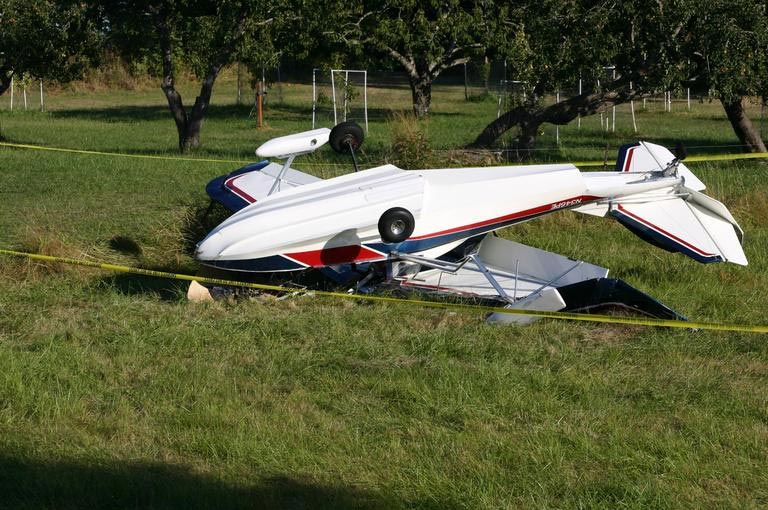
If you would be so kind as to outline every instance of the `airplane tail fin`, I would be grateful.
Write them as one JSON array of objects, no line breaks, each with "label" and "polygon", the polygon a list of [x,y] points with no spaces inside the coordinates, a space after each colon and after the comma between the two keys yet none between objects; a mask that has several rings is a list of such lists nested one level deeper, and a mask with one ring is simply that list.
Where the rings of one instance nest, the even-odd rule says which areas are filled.
[{"label": "airplane tail fin", "polygon": [[[702,263],[729,262],[740,265],[747,265],[747,259],[742,248],[743,232],[727,208],[720,202],[700,192],[706,187],[681,161],[677,168],[677,174],[684,179],[682,184],[663,189],[630,195],[612,200],[609,204],[579,211],[589,214],[610,215],[631,231],[647,242],[671,252],[680,252]],[[615,171],[629,173],[644,173],[664,170],[676,158],[669,150],[661,146],[644,142],[620,147]]]},{"label": "airplane tail fin", "polygon": [[[659,171],[663,170],[675,159],[675,155],[665,147],[647,142],[640,142],[633,144],[628,144],[620,147],[616,164],[616,171],[625,173]],[[702,191],[707,188],[681,161],[678,165],[678,174],[684,178],[685,187],[697,191]]]}]

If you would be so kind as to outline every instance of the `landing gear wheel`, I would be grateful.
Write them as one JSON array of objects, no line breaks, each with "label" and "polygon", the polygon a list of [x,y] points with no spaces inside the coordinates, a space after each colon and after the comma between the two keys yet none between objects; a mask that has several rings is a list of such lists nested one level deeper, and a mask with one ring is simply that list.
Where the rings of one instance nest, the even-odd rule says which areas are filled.
[{"label": "landing gear wheel", "polygon": [[332,128],[329,138],[329,142],[334,151],[338,153],[346,153],[350,151],[350,147],[354,151],[358,150],[362,144],[364,139],[364,131],[358,124],[352,121],[347,121],[339,124]]},{"label": "landing gear wheel", "polygon": [[407,209],[396,207],[388,210],[383,213],[378,223],[378,230],[383,241],[387,243],[398,243],[407,239],[413,232],[415,226],[415,222],[413,216]]}]

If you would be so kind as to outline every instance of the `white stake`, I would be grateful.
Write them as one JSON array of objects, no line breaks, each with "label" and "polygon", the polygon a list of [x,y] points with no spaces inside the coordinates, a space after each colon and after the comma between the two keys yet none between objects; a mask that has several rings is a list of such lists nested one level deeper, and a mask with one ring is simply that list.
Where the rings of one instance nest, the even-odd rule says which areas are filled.
[{"label": "white stake", "polygon": [[[579,84],[578,88],[579,92],[579,95],[582,95],[582,79],[580,76],[579,80]],[[580,131],[581,123],[581,117],[579,114],[577,122],[577,127]]]},{"label": "white stake", "polygon": [[[635,113],[634,104],[634,100],[631,100],[630,103],[631,113],[634,132],[637,133],[637,129]],[[633,85],[631,81],[630,84],[630,90],[633,90]]]},{"label": "white stake", "polygon": [[43,81],[44,80],[40,79],[40,104],[41,112],[45,111],[44,110],[44,100],[43,85]]},{"label": "white stake", "polygon": [[[560,145],[559,144],[560,142],[559,133],[559,125],[556,125],[556,144]],[[559,103],[560,101],[560,93],[559,89],[556,93],[556,103]]]},{"label": "white stake", "polygon": [[[612,132],[615,132],[616,116],[616,108],[615,104],[612,108]],[[612,71],[612,79],[615,83],[616,78],[616,74],[615,67]]]},{"label": "white stake", "polygon": [[14,79],[12,76],[11,81],[11,87],[10,104],[10,108],[11,112],[13,110],[14,96]]},{"label": "white stake", "polygon": [[316,71],[318,70],[313,68],[312,75],[312,91],[313,95],[312,108],[312,128],[315,129],[316,105]]},{"label": "white stake", "polygon": [[366,70],[363,75],[364,79],[364,102],[365,116],[366,132],[368,132],[368,112],[367,89],[367,70]]},{"label": "white stake", "polygon": [[332,97],[333,106],[334,118],[334,127],[338,122],[337,123],[336,103],[336,97],[335,88],[334,73],[332,69],[331,71],[331,75]]}]

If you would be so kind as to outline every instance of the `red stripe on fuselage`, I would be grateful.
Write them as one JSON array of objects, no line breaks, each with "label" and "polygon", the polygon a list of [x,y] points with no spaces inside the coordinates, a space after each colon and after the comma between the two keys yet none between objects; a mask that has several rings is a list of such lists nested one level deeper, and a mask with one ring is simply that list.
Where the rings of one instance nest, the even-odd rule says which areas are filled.
[{"label": "red stripe on fuselage", "polygon": [[386,257],[383,253],[358,245],[345,246],[301,252],[287,253],[282,255],[305,265],[316,267],[321,267],[325,266],[345,263],[362,262],[373,260],[380,260]]},{"label": "red stripe on fuselage", "polygon": [[[523,219],[529,216],[533,216],[547,212],[557,210],[584,205],[584,203],[601,198],[596,196],[578,196],[543,205],[538,207],[483,221],[459,227],[457,227],[433,233],[409,238],[409,240],[420,240],[463,231],[487,226],[491,226],[498,223],[504,223],[518,219]],[[567,204],[575,201],[580,202],[571,204],[561,207],[554,207],[558,204]]]}]

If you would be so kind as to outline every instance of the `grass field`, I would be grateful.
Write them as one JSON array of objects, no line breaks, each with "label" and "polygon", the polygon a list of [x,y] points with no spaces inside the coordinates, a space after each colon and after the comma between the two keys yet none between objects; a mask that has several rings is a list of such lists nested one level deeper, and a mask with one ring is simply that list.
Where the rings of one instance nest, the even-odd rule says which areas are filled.
[{"label": "grass field", "polygon": [[[306,297],[189,304],[182,283],[2,258],[0,262],[0,508],[379,508],[759,508],[768,506],[768,350],[764,336],[545,321],[524,328],[487,326],[477,314]],[[230,163],[135,159],[0,148],[0,246],[191,273],[198,269],[188,253],[197,214],[207,205],[204,184],[236,166]],[[611,268],[611,272],[695,320],[766,323],[768,275],[768,194],[765,162],[691,163],[692,170],[709,186],[708,193],[726,203],[744,228],[749,266],[702,265],[643,243],[614,222],[565,213],[553,215],[502,232],[506,237]],[[62,92],[49,97],[47,113],[0,110],[0,132],[6,141],[133,154],[175,155],[176,133],[159,89],[142,91]],[[633,134],[626,110],[621,109],[616,134],[604,135],[595,116],[561,129],[561,145],[554,144],[553,127],[546,127],[537,160],[602,159],[606,150],[641,137],[671,145],[682,139],[693,153],[737,152],[737,142],[717,104],[696,103],[691,111],[663,113],[654,105],[638,113],[639,135]],[[247,106],[235,106],[232,80],[220,83],[203,134],[204,147],[192,157],[252,160],[254,147],[268,138],[311,127],[309,86],[285,85],[283,104],[269,104],[267,129],[256,131]],[[497,112],[494,101],[464,102],[462,88],[437,87],[427,131],[435,164],[452,164],[451,150],[469,142]],[[371,91],[371,127],[362,158],[367,165],[391,159],[391,117],[408,106],[408,90]],[[308,159],[304,168],[326,177],[343,170],[327,151]],[[184,84],[185,100],[194,95],[193,84]],[[131,251],[114,239],[130,239]]]}]

